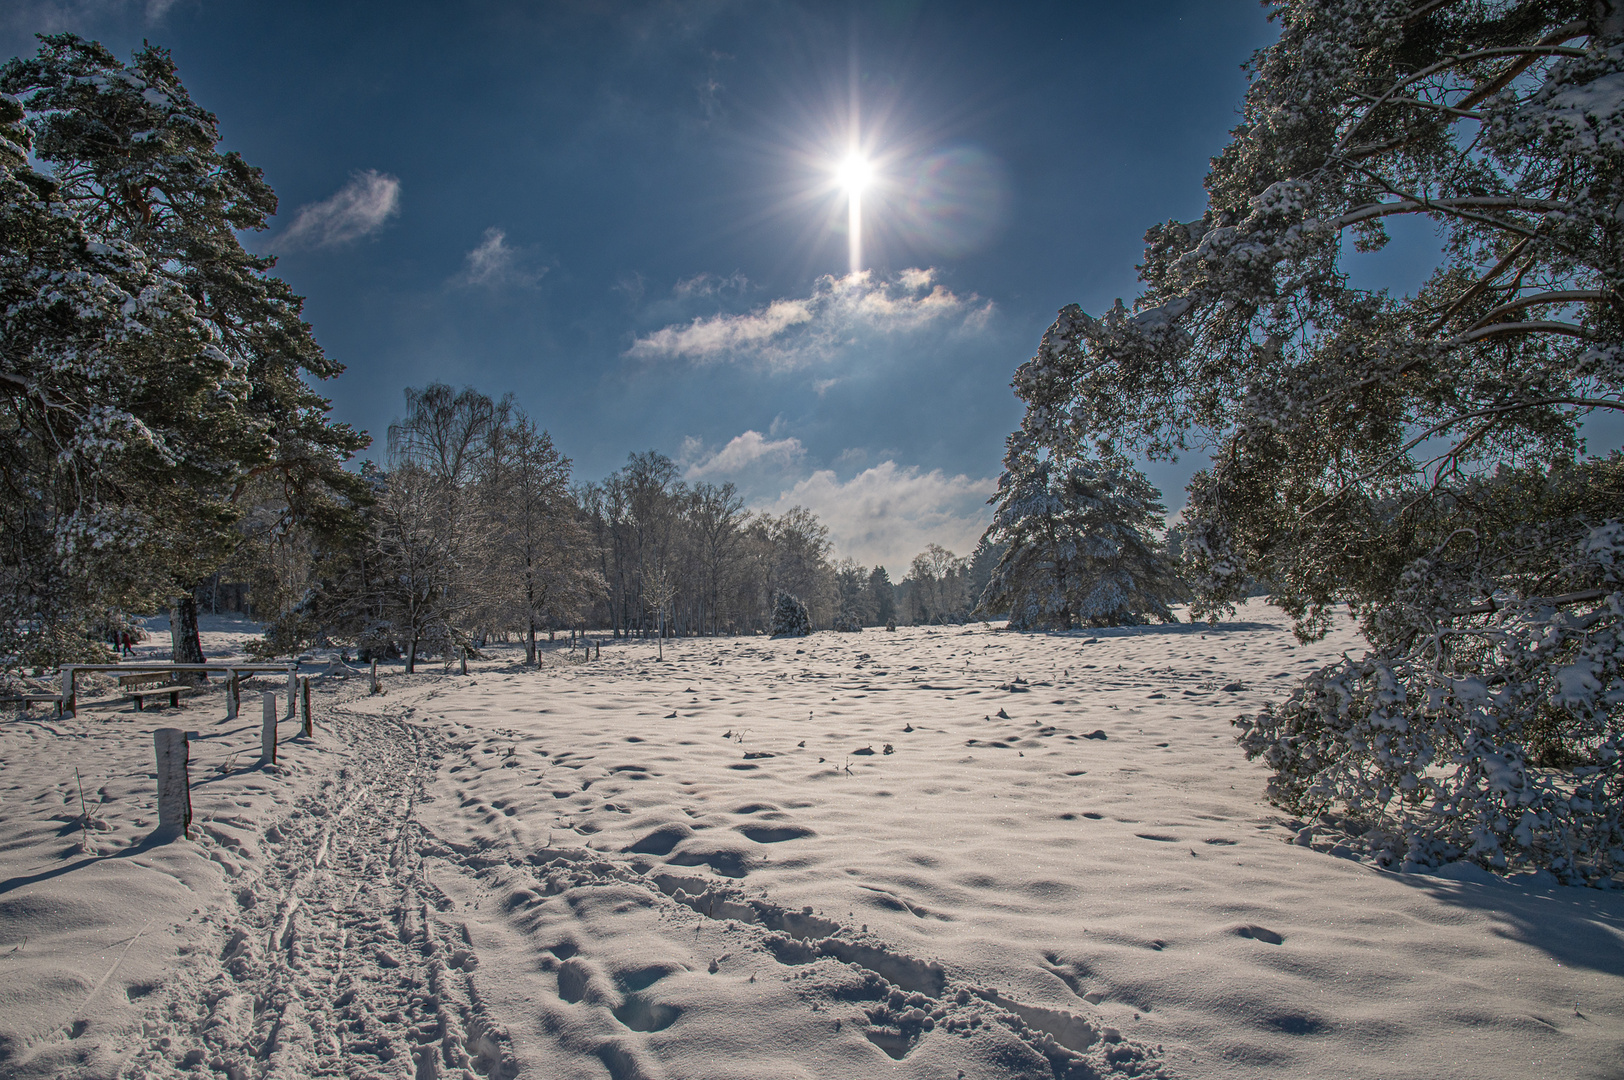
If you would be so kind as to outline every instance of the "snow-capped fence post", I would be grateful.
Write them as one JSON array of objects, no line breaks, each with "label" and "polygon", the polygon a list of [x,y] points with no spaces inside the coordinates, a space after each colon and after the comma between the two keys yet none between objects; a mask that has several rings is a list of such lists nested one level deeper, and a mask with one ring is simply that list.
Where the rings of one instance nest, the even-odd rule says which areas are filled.
[{"label": "snow-capped fence post", "polygon": [[298,666],[296,662],[288,668],[287,689],[287,710],[286,719],[293,720],[296,714],[296,695],[298,680],[297,670]]},{"label": "snow-capped fence post", "polygon": [[276,763],[277,731],[278,718],[275,692],[267,691],[262,694],[262,741],[261,764],[272,764]]},{"label": "snow-capped fence post", "polygon": [[188,762],[189,758],[188,733],[179,728],[161,728],[154,731],[159,821],[159,830],[166,832],[178,831],[183,835],[189,835],[189,824],[192,816],[189,792]]},{"label": "snow-capped fence post", "polygon": [[303,728],[304,734],[308,737],[313,734],[310,700],[310,692],[311,678],[307,676],[300,680],[300,696],[302,708]]},{"label": "snow-capped fence post", "polygon": [[370,693],[375,695],[380,692],[377,670],[377,661],[374,657],[371,662],[370,675]]}]

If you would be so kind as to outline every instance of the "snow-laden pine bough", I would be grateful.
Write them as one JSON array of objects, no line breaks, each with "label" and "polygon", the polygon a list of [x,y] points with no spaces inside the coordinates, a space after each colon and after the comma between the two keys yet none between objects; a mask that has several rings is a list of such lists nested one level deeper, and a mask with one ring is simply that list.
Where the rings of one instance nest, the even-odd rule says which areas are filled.
[{"label": "snow-laden pine bough", "polygon": [[[1618,619],[1610,579],[1576,553],[1624,519],[1624,459],[1586,456],[1584,418],[1624,410],[1624,4],[1619,0],[1279,0],[1280,40],[1254,56],[1244,118],[1208,176],[1209,208],[1199,221],[1162,223],[1148,231],[1141,298],[1096,318],[1066,307],[1014,382],[1027,407],[1021,433],[1056,456],[1083,459],[1102,450],[1165,457],[1196,448],[1213,456],[1191,484],[1183,551],[1197,615],[1219,615],[1261,580],[1307,640],[1323,635],[1344,603],[1360,618],[1374,652],[1312,679],[1289,701],[1249,722],[1247,746],[1276,765],[1274,797],[1293,808],[1340,807],[1382,828],[1394,858],[1423,864],[1462,855],[1492,866],[1543,866],[1571,878],[1600,879],[1618,866],[1617,722],[1610,649]],[[1445,240],[1432,276],[1410,297],[1351,287],[1344,265],[1348,253],[1383,247],[1390,223],[1423,220]]]},{"label": "snow-laden pine bough", "polygon": [[1624,678],[1624,524],[1613,522],[1591,531],[1581,544],[1573,577],[1599,579],[1599,584],[1558,595],[1517,598],[1435,618],[1428,633],[1408,650],[1378,651],[1326,667],[1310,677],[1283,702],[1237,721],[1248,758],[1260,757],[1273,768],[1270,799],[1304,816],[1344,813],[1339,831],[1354,833],[1367,853],[1393,868],[1435,865],[1465,857],[1500,870],[1547,868],[1569,882],[1599,883],[1624,870]]}]

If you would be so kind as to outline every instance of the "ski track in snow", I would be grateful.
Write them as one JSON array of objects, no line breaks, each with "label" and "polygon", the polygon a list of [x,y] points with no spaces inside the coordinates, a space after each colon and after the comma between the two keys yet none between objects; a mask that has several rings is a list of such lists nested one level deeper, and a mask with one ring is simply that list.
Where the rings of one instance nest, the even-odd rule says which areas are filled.
[{"label": "ski track in snow", "polygon": [[255,868],[243,867],[230,858],[234,837],[211,821],[197,826],[215,845],[238,909],[221,923],[218,947],[168,990],[162,1011],[144,1024],[145,1047],[129,1059],[124,1072],[138,1076],[191,1075],[198,1064],[227,1077],[512,1076],[517,1071],[467,975],[474,958],[461,927],[440,917],[447,900],[424,876],[425,831],[414,815],[445,742],[429,729],[337,707],[325,716],[354,751],[348,765],[294,802],[294,817],[274,824]]},{"label": "ski track in snow", "polygon": [[[0,1077],[459,1078],[1057,1078],[1129,1076],[1609,1076],[1624,1040],[1624,904],[1612,893],[1380,872],[1288,841],[1302,829],[1259,801],[1262,773],[1234,750],[1227,721],[1350,644],[1346,632],[1314,648],[1289,648],[1277,615],[1252,604],[1253,622],[1062,635],[992,635],[979,627],[672,642],[661,664],[651,643],[610,644],[592,665],[555,652],[533,673],[499,651],[466,679],[430,669],[368,697],[359,678],[320,687],[315,739],[287,737],[278,767],[244,766],[259,725],[220,721],[218,695],[142,715],[108,701],[75,720],[35,717],[0,727],[0,836],[0,969]],[[69,762],[116,774],[149,757],[152,726],[195,725],[193,840],[142,847],[150,778],[92,780],[101,808],[84,847]]]}]

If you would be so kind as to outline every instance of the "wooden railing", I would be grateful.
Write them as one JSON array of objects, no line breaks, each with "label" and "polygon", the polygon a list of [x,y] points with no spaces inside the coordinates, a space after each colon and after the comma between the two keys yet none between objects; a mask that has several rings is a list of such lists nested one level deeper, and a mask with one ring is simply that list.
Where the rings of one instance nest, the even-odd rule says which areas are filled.
[{"label": "wooden railing", "polygon": [[76,679],[79,672],[116,672],[122,674],[142,673],[171,674],[189,672],[226,674],[228,680],[227,705],[227,718],[236,718],[240,704],[239,681],[243,676],[264,673],[286,673],[288,681],[287,701],[289,719],[294,715],[298,665],[294,663],[213,663],[193,664],[161,662],[134,662],[123,664],[68,664],[61,667],[62,691],[61,707],[65,715],[76,715]]}]

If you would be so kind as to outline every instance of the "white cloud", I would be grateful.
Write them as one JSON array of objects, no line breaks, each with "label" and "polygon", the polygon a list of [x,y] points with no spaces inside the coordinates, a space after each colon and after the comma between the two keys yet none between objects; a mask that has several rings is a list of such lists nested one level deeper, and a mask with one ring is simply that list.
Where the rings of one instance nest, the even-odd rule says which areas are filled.
[{"label": "white cloud", "polygon": [[934,270],[909,269],[886,281],[866,272],[839,277],[825,275],[817,280],[809,297],[777,300],[747,313],[697,317],[687,324],[673,324],[635,340],[627,355],[644,360],[673,359],[696,363],[751,362],[775,368],[794,368],[825,359],[864,336],[908,334],[930,328],[972,331],[980,329],[991,315],[993,304],[973,294],[962,298],[935,281]]},{"label": "white cloud", "polygon": [[911,558],[935,542],[962,556],[970,555],[991,518],[986,501],[996,490],[996,478],[973,479],[964,475],[948,476],[939,469],[926,472],[915,466],[901,467],[889,459],[842,483],[833,470],[820,470],[782,491],[772,505],[760,507],[778,515],[798,505],[813,511],[829,527],[836,557],[850,557],[864,565],[885,565],[895,581],[905,575]]},{"label": "white cloud", "polygon": [[459,283],[472,287],[488,287],[493,288],[509,285],[529,286],[534,284],[547,271],[534,272],[523,269],[520,264],[521,252],[507,244],[505,232],[499,228],[487,228],[480,244],[467,254],[465,271],[457,279]]},{"label": "white cloud", "polygon": [[399,210],[401,184],[397,178],[370,169],[355,174],[348,184],[326,200],[301,207],[288,227],[275,242],[274,246],[282,250],[339,246],[378,232]]},{"label": "white cloud", "polygon": [[707,452],[701,440],[693,438],[685,439],[682,457],[686,465],[685,478],[692,481],[709,480],[718,477],[735,478],[737,474],[752,470],[771,469],[786,470],[799,463],[806,453],[798,438],[770,439],[755,430],[748,430],[714,452]]}]

